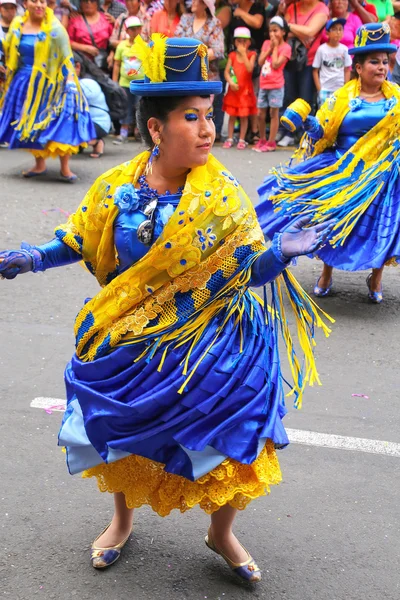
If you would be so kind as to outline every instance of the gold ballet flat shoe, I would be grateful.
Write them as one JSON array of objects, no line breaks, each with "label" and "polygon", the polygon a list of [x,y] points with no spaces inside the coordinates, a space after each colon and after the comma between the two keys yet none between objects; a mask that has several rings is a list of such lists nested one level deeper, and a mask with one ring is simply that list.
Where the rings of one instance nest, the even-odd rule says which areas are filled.
[{"label": "gold ballet flat shoe", "polygon": [[94,541],[91,548],[91,556],[92,566],[97,569],[104,569],[116,562],[119,558],[123,547],[126,543],[130,537],[131,533],[121,542],[113,547],[103,548],[96,546],[96,542],[105,532],[111,526],[111,522],[97,537]]},{"label": "gold ballet flat shoe", "polygon": [[207,547],[223,558],[231,569],[242,579],[254,583],[261,581],[261,572],[250,554],[244,546],[240,544],[247,554],[248,558],[245,562],[239,563],[234,562],[215,546],[209,530],[205,540]]}]

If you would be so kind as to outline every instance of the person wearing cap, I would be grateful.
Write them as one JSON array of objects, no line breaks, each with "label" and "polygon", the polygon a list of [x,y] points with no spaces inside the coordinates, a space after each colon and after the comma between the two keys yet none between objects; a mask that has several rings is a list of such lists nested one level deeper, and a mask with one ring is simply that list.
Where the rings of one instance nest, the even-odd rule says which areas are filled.
[{"label": "person wearing cap", "polygon": [[3,43],[7,72],[4,93],[0,100],[0,143],[7,143],[10,149],[26,149],[32,154],[36,164],[22,175],[27,178],[35,178],[46,174],[46,159],[58,157],[60,161],[60,180],[69,183],[76,181],[77,177],[71,170],[69,161],[72,154],[76,154],[81,146],[85,147],[95,136],[95,130],[90,117],[89,108],[83,94],[75,71],[70,43],[66,31],[44,0],[27,0],[25,15],[14,19],[6,39]]},{"label": "person wearing cap", "polygon": [[320,106],[338,89],[350,80],[350,74],[352,63],[351,58],[345,45],[340,43],[343,35],[345,23],[345,19],[341,18],[331,18],[326,25],[327,42],[322,44],[317,51],[313,63],[313,74],[315,86],[318,94],[318,102]]},{"label": "person wearing cap", "polygon": [[17,4],[16,0],[0,0],[0,40],[5,39],[6,34],[7,34],[12,21],[17,14]]},{"label": "person wearing cap", "polygon": [[254,91],[252,78],[256,57],[256,52],[249,50],[251,43],[251,34],[249,29],[245,27],[237,27],[234,33],[234,37],[235,51],[229,54],[227,63],[225,69],[225,79],[228,84],[228,89],[225,95],[223,102],[222,110],[229,115],[228,132],[228,137],[223,145],[224,150],[232,147],[235,122],[238,117],[240,121],[240,127],[239,140],[236,146],[238,150],[244,150],[247,145],[245,138],[247,131],[250,116],[257,114],[256,97]]},{"label": "person wearing cap", "polygon": [[209,76],[212,81],[220,81],[218,63],[224,56],[224,36],[220,21],[215,15],[215,0],[193,0],[191,8],[191,14],[183,14],[180,19],[180,22],[175,32],[176,37],[190,37],[198,40],[205,44],[208,49],[208,56],[210,68]]},{"label": "person wearing cap", "polygon": [[129,128],[133,126],[135,122],[136,102],[136,97],[130,93],[130,83],[135,80],[142,79],[141,66],[140,60],[136,57],[136,52],[134,48],[134,40],[141,32],[142,24],[139,18],[135,16],[131,16],[126,19],[125,24],[128,39],[120,42],[116,49],[113,70],[112,79],[120,85],[125,90],[126,96],[126,116],[122,119],[120,133],[114,140],[113,144],[120,144],[126,141],[129,133]]},{"label": "person wearing cap", "polygon": [[[276,150],[276,138],[279,126],[279,109],[283,106],[284,96],[284,70],[286,65],[292,54],[292,50],[290,46],[286,41],[288,30],[287,24],[281,16],[277,15],[269,20],[269,39],[264,42],[258,61],[261,68],[260,79],[260,86],[257,103],[260,140],[253,149],[257,152],[270,152]],[[268,142],[266,139],[266,116],[268,108],[270,115],[270,128]]]},{"label": "person wearing cap", "polygon": [[[312,331],[320,316],[287,268],[292,256],[312,251],[329,236],[332,224],[307,227],[304,218],[276,237],[272,249],[267,249],[252,203],[234,176],[211,154],[215,133],[211,96],[222,91],[221,82],[208,79],[207,47],[196,39],[153,36],[149,46],[137,35],[134,49],[142,64],[144,80],[131,82],[131,91],[139,97],[138,122],[147,151],[99,176],[75,213],[55,230],[56,239],[39,247],[23,243],[21,250],[0,252],[0,275],[8,280],[28,271],[38,271],[83,260],[102,288],[83,307],[76,319],[76,351],[65,372],[68,401],[59,436],[59,445],[65,447],[69,472],[97,478],[99,489],[114,494],[115,516],[91,546],[92,567],[103,569],[115,563],[131,533],[134,509],[146,504],[162,517],[174,510],[185,512],[197,505],[210,516],[210,527],[205,540],[208,548],[222,557],[240,579],[257,583],[262,574],[249,552],[239,543],[232,530],[238,509],[243,510],[253,499],[264,495],[282,479],[275,447],[289,444],[282,422],[285,413],[278,343],[280,325],[286,341],[294,379],[293,389],[298,407],[306,380],[318,381],[312,351]],[[306,356],[304,381],[280,298],[286,291],[296,311],[299,337]],[[274,280],[271,314],[249,287]],[[92,510],[97,521],[101,512]],[[141,562],[133,559],[134,569]]]},{"label": "person wearing cap", "polygon": [[[341,44],[345,45],[347,48],[351,48],[354,44],[354,39],[359,28],[363,24],[361,18],[355,13],[350,11],[350,6],[347,0],[331,0],[330,7],[331,15],[331,19],[338,19],[342,20],[343,32],[341,40]],[[326,43],[328,39],[328,31],[325,26],[325,30],[322,34],[321,43]]]},{"label": "person wearing cap", "polygon": [[332,237],[327,245],[315,254],[325,263],[313,293],[320,298],[331,293],[333,268],[349,271],[372,270],[367,279],[368,300],[376,305],[383,301],[382,278],[384,267],[400,262],[400,90],[398,86],[387,81],[389,56],[398,49],[390,40],[390,28],[386,22],[365,24],[358,30],[354,47],[348,51],[353,57],[355,78],[334,93],[323,105],[315,117],[309,116],[310,106],[300,100],[289,107],[282,120],[291,130],[302,123],[306,131],[291,166],[278,170],[277,176],[268,177],[259,191],[261,202],[256,210],[265,234],[270,237],[296,215],[305,214],[312,216],[312,222],[322,222],[329,217],[337,220]]}]

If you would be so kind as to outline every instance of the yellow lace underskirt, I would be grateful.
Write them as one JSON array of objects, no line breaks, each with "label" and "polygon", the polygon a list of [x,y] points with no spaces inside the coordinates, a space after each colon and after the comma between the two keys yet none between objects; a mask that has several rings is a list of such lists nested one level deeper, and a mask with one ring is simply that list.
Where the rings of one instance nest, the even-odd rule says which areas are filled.
[{"label": "yellow lace underskirt", "polygon": [[110,464],[102,464],[83,472],[83,478],[96,477],[100,491],[114,493],[123,491],[128,508],[137,508],[147,504],[162,517],[167,516],[174,509],[179,509],[182,513],[198,505],[209,515],[226,504],[243,511],[251,500],[270,493],[270,486],[280,483],[282,478],[279,464],[273,442],[268,439],[266,445],[256,460],[250,465],[244,465],[232,459],[227,459],[209,473],[194,482],[188,480],[180,476],[165,472],[162,464],[139,456],[133,455]]},{"label": "yellow lace underskirt", "polygon": [[47,143],[43,150],[39,150],[33,149],[29,150],[35,158],[45,158],[43,159],[51,158],[64,157],[62,156],[77,154],[80,147],[86,148],[88,144],[86,143],[82,143],[81,146],[74,146],[51,141]]}]

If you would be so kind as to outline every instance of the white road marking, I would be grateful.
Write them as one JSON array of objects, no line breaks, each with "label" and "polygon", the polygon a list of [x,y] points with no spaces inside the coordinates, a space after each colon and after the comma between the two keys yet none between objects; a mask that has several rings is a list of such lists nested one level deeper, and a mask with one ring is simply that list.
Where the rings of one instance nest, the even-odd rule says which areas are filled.
[{"label": "white road marking", "polygon": [[[286,429],[287,433],[291,443],[313,446],[325,447],[330,448],[391,456],[400,457],[400,443],[388,442],[385,441],[321,433],[310,431],[294,429]],[[37,397],[31,402],[30,406],[34,408],[39,408],[50,412],[61,412],[65,410],[66,403],[64,399],[45,397]]]},{"label": "white road marking", "polygon": [[343,450],[357,451],[366,453],[379,454],[400,457],[400,443],[388,442],[386,441],[344,436],[332,434],[319,433],[311,431],[292,429],[286,429],[287,433],[291,443],[332,448]]}]

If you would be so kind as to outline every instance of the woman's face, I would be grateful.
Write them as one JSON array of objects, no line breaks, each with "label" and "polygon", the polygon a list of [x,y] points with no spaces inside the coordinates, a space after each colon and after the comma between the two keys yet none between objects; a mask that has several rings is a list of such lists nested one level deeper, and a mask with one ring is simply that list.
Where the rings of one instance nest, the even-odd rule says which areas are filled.
[{"label": "woman's face", "polygon": [[331,10],[332,16],[337,18],[342,17],[347,14],[348,10],[348,0],[332,0],[331,3]]},{"label": "woman's face", "polygon": [[205,12],[206,7],[205,2],[204,4],[203,0],[192,0],[192,4],[191,9],[192,12],[196,12],[199,10],[204,10]]},{"label": "woman's face", "polygon": [[175,170],[188,170],[198,166],[205,165],[215,139],[215,128],[213,120],[213,109],[210,97],[204,98],[194,96],[183,99],[176,109],[170,112],[167,121],[163,123],[154,118],[149,119],[148,127],[154,141],[159,136],[161,140],[160,149],[161,155],[168,161]]},{"label": "woman's face", "polygon": [[126,0],[126,6],[128,13],[132,16],[136,16],[139,10],[140,6],[139,0]]},{"label": "woman's face", "polygon": [[30,17],[36,20],[41,20],[44,18],[47,5],[46,0],[26,0],[26,9],[29,13]]},{"label": "woman's face", "polygon": [[380,86],[387,77],[389,66],[389,62],[388,55],[383,52],[381,53],[373,53],[367,56],[366,61],[361,65],[356,63],[356,70],[362,82],[370,86]]},{"label": "woman's face", "polygon": [[98,5],[97,0],[81,0],[80,5],[82,13],[86,16],[91,16],[95,15],[98,11]]}]

